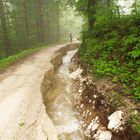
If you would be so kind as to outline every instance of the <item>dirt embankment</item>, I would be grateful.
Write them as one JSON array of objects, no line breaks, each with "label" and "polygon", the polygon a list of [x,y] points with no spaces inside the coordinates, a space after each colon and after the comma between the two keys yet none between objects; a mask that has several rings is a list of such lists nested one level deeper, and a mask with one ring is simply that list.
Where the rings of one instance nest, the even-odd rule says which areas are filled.
[{"label": "dirt embankment", "polygon": [[89,140],[138,140],[140,139],[140,135],[132,130],[132,126],[129,121],[130,121],[130,116],[131,112],[138,113],[136,109],[132,106],[130,104],[126,104],[125,100],[122,97],[119,92],[120,90],[120,86],[116,84],[113,83],[107,79],[102,78],[98,80],[93,78],[91,70],[87,68],[83,68],[80,63],[78,55],[77,55],[72,59],[73,63],[71,69],[75,71],[79,66],[83,71],[83,72],[73,80],[73,94],[75,98],[75,107],[77,111],[79,114],[79,119],[83,121],[82,125],[85,131],[85,134]]},{"label": "dirt embankment", "polygon": [[57,70],[62,63],[62,58],[69,50],[73,50],[79,47],[80,45],[80,43],[74,43],[76,44],[72,44],[62,47],[60,50],[56,51],[56,52],[50,62],[51,62],[51,66],[50,67],[45,73],[43,81],[41,85],[41,88],[42,94],[44,98],[44,103],[47,104],[45,100],[45,96],[51,87],[53,86],[54,82],[54,78],[56,70]]}]

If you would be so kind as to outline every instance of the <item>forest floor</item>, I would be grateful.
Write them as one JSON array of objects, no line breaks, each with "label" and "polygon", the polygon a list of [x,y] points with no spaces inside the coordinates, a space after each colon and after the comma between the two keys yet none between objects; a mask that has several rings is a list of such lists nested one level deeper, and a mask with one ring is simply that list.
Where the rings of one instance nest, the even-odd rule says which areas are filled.
[{"label": "forest floor", "polygon": [[54,140],[56,139],[56,133],[51,121],[50,120],[45,111],[45,107],[43,103],[42,98],[40,91],[40,88],[44,75],[45,72],[51,65],[50,61],[56,51],[63,47],[62,45],[59,45],[55,47],[50,47],[46,49],[43,49],[37,53],[23,60],[17,64],[12,66],[7,70],[1,74],[0,75],[0,139],[3,140],[21,140],[21,138],[26,140],[41,140],[45,139]]}]

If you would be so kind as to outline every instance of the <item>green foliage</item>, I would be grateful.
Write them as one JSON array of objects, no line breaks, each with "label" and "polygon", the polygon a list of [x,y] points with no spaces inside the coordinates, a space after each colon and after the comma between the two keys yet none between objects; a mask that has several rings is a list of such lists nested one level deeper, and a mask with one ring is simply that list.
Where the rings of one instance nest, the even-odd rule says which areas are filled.
[{"label": "green foliage", "polygon": [[97,76],[104,76],[104,75],[108,76],[112,76],[117,73],[118,67],[117,69],[117,64],[116,66],[114,61],[108,61],[110,62],[103,60],[96,60],[96,62],[94,66],[93,65],[93,70]]},{"label": "green foliage", "polygon": [[140,42],[139,45],[138,43],[130,53],[129,51],[129,55],[133,58],[135,59],[140,57]]},{"label": "green foliage", "polygon": [[[85,19],[85,25],[83,29],[82,36],[83,41],[82,46],[79,50],[80,60],[85,67],[89,66],[92,70],[94,78],[109,77],[113,82],[121,84],[123,89],[122,92],[124,95],[128,95],[132,98],[139,102],[140,100],[140,4],[139,6],[140,1],[136,0],[131,3],[133,3],[129,12],[127,4],[123,6],[118,5],[119,1],[113,0],[107,0],[103,1],[91,0],[83,1],[85,0],[77,0],[78,4],[77,9],[84,15]],[[140,128],[139,121],[138,122],[136,116],[132,116],[131,122],[134,130],[137,132],[140,132]],[[94,4],[89,5],[87,4],[94,1]],[[78,8],[82,6],[82,9]],[[91,12],[93,9],[94,13]]]},{"label": "green foliage", "polygon": [[43,47],[37,47],[30,49],[25,50],[18,53],[14,55],[12,55],[6,58],[0,60],[0,72],[6,69],[7,67],[16,62],[27,56],[29,56],[29,55],[38,51],[44,48],[46,48],[46,46],[41,46]]},{"label": "green foliage", "polygon": [[138,124],[139,120],[139,116],[137,114],[133,113],[132,113],[131,117],[130,122],[131,123],[133,128],[135,132],[139,132],[140,134],[140,124]]},{"label": "green foliage", "polygon": [[[86,65],[90,65],[92,68],[94,77],[100,77],[107,76],[112,77],[112,81],[118,82],[125,86],[124,87],[124,93],[126,94],[133,95],[136,99],[140,100],[140,67],[139,69],[140,63],[140,40],[139,36],[140,28],[136,25],[140,23],[138,22],[136,17],[126,16],[119,21],[117,18],[117,20],[110,23],[106,21],[102,21],[102,23],[99,22],[95,24],[94,29],[91,33],[91,31],[83,31],[83,40],[82,48],[80,48],[79,52],[81,61]],[[131,25],[130,29],[127,27]],[[132,35],[132,31],[134,31],[133,33]]]},{"label": "green foliage", "polygon": [[21,127],[24,127],[25,125],[25,123],[19,123],[20,128]]},{"label": "green foliage", "polygon": [[139,44],[139,38],[135,37],[135,35],[133,34],[129,36],[126,36],[123,41],[123,45],[126,47],[129,46],[127,47],[131,46],[129,47],[135,46],[138,42]]},{"label": "green foliage", "polygon": [[[74,35],[75,36],[79,34],[77,33],[80,29],[81,21],[82,23],[81,18],[80,18],[73,13],[74,9],[64,3],[66,0],[33,0],[0,0],[0,59],[19,52],[21,50],[23,50],[31,47],[38,44],[49,44],[56,43],[63,40],[68,42],[68,36],[71,31]],[[74,1],[75,0],[71,0],[71,5]]]}]

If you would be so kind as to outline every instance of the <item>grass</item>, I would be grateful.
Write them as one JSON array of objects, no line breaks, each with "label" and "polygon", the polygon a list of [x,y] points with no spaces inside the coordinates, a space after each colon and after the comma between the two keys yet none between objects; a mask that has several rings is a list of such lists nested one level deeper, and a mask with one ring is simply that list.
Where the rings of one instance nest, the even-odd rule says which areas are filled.
[{"label": "grass", "polygon": [[7,69],[7,67],[8,67],[18,61],[21,60],[21,59],[26,57],[44,48],[46,48],[46,46],[40,46],[42,47],[37,47],[25,50],[22,51],[14,55],[9,56],[6,58],[0,60],[0,72],[1,72]]}]

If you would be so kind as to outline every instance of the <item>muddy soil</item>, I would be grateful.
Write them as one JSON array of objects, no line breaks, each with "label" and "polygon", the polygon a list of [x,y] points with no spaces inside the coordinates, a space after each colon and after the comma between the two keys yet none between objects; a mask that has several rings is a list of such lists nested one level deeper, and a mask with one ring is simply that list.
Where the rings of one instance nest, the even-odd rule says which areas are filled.
[{"label": "muddy soil", "polygon": [[69,51],[63,58],[62,63],[58,70],[56,71],[54,75],[55,75],[53,84],[50,90],[49,90],[44,98],[47,111],[47,113],[52,120],[56,128],[59,140],[85,140],[84,135],[80,122],[77,118],[77,114],[73,107],[74,101],[72,94],[72,80],[70,76],[69,65],[71,61],[72,56],[74,55],[77,50],[73,50],[75,51]]}]

